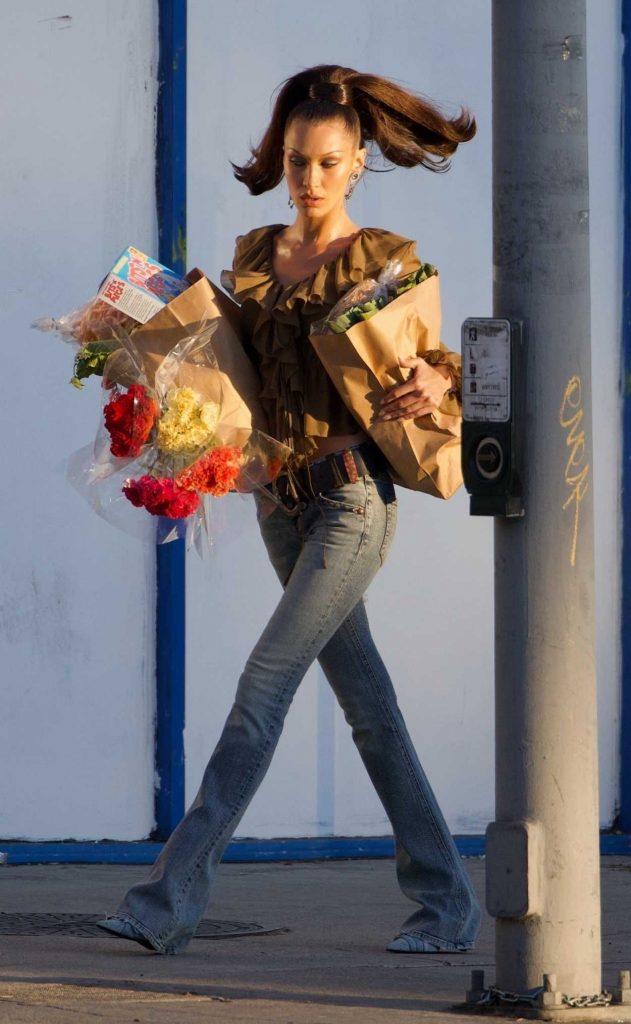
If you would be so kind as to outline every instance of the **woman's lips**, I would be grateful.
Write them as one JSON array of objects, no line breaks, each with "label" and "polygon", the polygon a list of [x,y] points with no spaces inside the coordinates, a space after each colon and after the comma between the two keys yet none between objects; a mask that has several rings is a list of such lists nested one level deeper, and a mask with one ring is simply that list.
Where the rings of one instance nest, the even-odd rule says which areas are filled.
[{"label": "woman's lips", "polygon": [[323,197],[320,197],[304,195],[300,197],[303,204],[307,206],[316,206],[323,201]]}]

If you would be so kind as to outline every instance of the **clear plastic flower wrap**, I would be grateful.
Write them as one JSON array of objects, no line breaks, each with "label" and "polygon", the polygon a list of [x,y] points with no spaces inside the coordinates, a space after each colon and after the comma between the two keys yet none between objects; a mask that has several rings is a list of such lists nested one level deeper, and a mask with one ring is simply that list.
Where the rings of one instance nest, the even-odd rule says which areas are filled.
[{"label": "clear plastic flower wrap", "polygon": [[401,260],[390,260],[384,265],[377,279],[366,278],[346,292],[330,311],[325,318],[312,326],[312,334],[341,333],[354,323],[367,318],[384,306],[395,294],[403,266]]},{"label": "clear plastic flower wrap", "polygon": [[34,320],[31,326],[41,331],[57,333],[61,338],[77,347],[74,363],[74,372],[70,382],[78,389],[83,388],[83,380],[93,375],[102,375],[103,369],[108,358],[120,345],[121,332],[129,333],[139,324],[136,320],[105,302],[97,296],[79,308],[57,318],[45,317]]},{"label": "clear plastic flower wrap", "polygon": [[[198,541],[204,533],[212,543],[209,501],[232,492],[248,493],[263,488],[280,473],[291,451],[259,430],[247,425],[235,426],[234,392],[231,397],[230,415],[226,417],[225,380],[212,347],[219,320],[215,319],[197,324],[195,332],[186,335],[162,358],[153,374],[153,383],[133,337],[117,331],[119,346],[109,357],[103,369],[103,416],[90,459],[85,449],[71,460],[68,473],[72,483],[102,517],[135,536],[149,537],[146,524],[139,525],[137,518],[171,520],[173,526],[161,528],[153,539],[163,543],[186,535],[188,545]],[[238,421],[244,424],[251,420],[246,409]]]},{"label": "clear plastic flower wrap", "polygon": [[398,260],[387,261],[377,279],[368,278],[352,288],[343,296],[323,320],[312,325],[311,333],[315,335],[334,333],[343,333],[356,324],[370,319],[395,299],[438,273],[432,264],[425,263],[417,270],[402,279],[400,275],[404,265]]},{"label": "clear plastic flower wrap", "polygon": [[35,320],[31,325],[39,330],[56,332],[64,339],[78,346],[71,383],[80,390],[83,386],[82,380],[94,374],[101,375],[108,356],[115,348],[118,334],[121,330],[130,333],[152,318],[189,287],[189,281],[133,246],[128,246],[120,255],[100,285],[97,296],[78,309],[57,318],[46,317]]}]

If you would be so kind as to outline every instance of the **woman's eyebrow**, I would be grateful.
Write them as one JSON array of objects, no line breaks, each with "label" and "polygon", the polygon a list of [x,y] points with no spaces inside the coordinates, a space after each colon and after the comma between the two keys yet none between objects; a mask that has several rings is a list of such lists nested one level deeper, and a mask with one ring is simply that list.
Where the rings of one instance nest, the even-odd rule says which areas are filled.
[{"label": "woman's eyebrow", "polygon": [[[325,157],[338,154],[344,152],[341,150],[333,150],[321,155]],[[302,156],[301,151],[293,147],[288,147],[288,151]]]}]

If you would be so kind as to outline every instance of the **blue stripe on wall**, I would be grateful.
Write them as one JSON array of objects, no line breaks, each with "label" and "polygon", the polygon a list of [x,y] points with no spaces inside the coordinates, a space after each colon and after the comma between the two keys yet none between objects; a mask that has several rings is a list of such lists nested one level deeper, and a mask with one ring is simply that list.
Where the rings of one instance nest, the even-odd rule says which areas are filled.
[{"label": "blue stripe on wall", "polygon": [[159,0],[159,46],[156,181],[159,245],[159,259],[178,273],[186,273],[186,116],[187,110],[186,87],[187,63],[187,0]]},{"label": "blue stripe on wall", "polygon": [[[306,861],[348,859],[371,859],[392,858],[395,854],[393,837],[323,837],[311,838],[260,840],[237,840],[230,843],[222,859],[222,863],[260,863],[286,861]],[[155,842],[0,842],[0,851],[8,854],[9,864],[46,863],[152,864],[162,849],[163,843]],[[605,856],[631,856],[631,835],[604,833],[600,840],[600,853]],[[462,857],[479,857],[484,855],[485,845],[484,836],[455,836],[455,842]]]},{"label": "blue stripe on wall", "polygon": [[622,28],[624,39],[623,70],[622,135],[624,195],[623,202],[624,246],[623,255],[623,307],[622,314],[623,344],[623,451],[622,484],[622,689],[620,736],[620,805],[619,826],[626,832],[631,831],[631,731],[631,189],[629,185],[631,181],[631,0],[622,0]]},{"label": "blue stripe on wall", "polygon": [[[158,543],[156,557],[157,606],[156,611],[156,721],[155,760],[157,784],[155,796],[156,838],[166,840],[184,813],[185,635],[185,541],[177,539],[165,544]],[[186,272],[186,47],[187,13],[186,0],[159,0],[159,53],[156,158],[156,186],[160,261],[180,273]],[[173,520],[159,521],[158,532],[173,529]]]}]

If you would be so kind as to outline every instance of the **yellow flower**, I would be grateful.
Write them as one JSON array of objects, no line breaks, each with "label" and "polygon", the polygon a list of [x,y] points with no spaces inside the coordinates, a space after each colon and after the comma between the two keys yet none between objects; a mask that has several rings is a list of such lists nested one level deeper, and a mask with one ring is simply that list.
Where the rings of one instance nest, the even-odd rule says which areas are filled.
[{"label": "yellow flower", "polygon": [[162,451],[173,454],[193,453],[211,444],[219,417],[219,405],[212,401],[202,401],[201,397],[190,387],[171,388],[166,397],[166,408],[159,421],[157,429],[157,445]]}]

